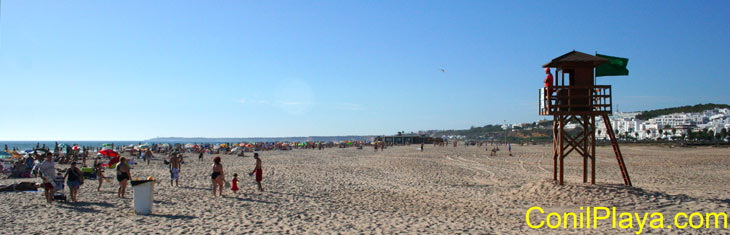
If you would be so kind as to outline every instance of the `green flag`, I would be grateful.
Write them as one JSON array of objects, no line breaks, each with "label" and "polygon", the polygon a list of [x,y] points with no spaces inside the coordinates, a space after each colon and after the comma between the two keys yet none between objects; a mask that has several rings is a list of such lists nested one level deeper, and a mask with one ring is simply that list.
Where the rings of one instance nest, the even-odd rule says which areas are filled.
[{"label": "green flag", "polygon": [[629,72],[626,67],[628,63],[628,58],[623,58],[604,55],[598,54],[596,52],[596,56],[607,59],[610,62],[599,65],[596,69],[596,77],[605,76],[628,76]]}]

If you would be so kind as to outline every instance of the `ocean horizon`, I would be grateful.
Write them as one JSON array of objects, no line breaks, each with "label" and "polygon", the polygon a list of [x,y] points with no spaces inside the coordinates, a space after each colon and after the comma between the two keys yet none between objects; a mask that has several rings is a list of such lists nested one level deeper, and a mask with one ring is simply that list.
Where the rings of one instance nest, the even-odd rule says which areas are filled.
[{"label": "ocean horizon", "polygon": [[36,145],[52,148],[57,143],[71,146],[75,144],[86,147],[102,147],[103,144],[113,144],[117,146],[137,145],[145,143],[179,143],[183,144],[192,143],[205,143],[209,144],[226,143],[251,142],[293,142],[314,141],[318,142],[322,141],[326,142],[331,141],[367,141],[374,136],[311,136],[309,137],[253,137],[231,138],[214,138],[192,137],[161,137],[144,140],[97,140],[69,141],[65,140],[61,141],[50,141],[46,140],[40,141],[31,141],[27,140],[13,141],[0,141],[0,148],[4,149],[6,144],[8,149],[26,150],[35,148]]}]

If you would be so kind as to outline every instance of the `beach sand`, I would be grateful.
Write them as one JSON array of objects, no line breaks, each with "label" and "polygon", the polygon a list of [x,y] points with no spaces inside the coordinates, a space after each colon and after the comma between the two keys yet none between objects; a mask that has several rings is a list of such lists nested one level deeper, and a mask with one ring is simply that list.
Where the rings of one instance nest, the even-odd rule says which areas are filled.
[{"label": "beach sand", "polygon": [[[235,172],[239,175],[239,196],[226,189],[222,198],[213,198],[210,188],[210,171],[213,155],[206,155],[204,162],[198,162],[197,155],[187,154],[181,170],[180,187],[170,187],[168,170],[159,156],[148,166],[140,160],[132,170],[132,177],[152,177],[162,181],[155,185],[153,214],[146,216],[135,215],[132,204],[133,189],[128,191],[127,199],[116,199],[117,180],[104,184],[101,192],[96,191],[98,180],[87,180],[80,190],[79,203],[57,203],[47,207],[42,192],[0,193],[0,212],[3,217],[0,234],[62,233],[93,234],[125,234],[129,233],[160,234],[191,233],[195,234],[278,233],[399,233],[554,233],[629,234],[639,229],[613,229],[609,221],[601,221],[596,229],[531,229],[525,223],[525,214],[528,208],[539,205],[547,212],[581,212],[580,207],[595,206],[616,207],[619,212],[643,213],[662,212],[668,224],[677,212],[730,212],[730,149],[706,147],[694,148],[672,148],[656,146],[621,146],[634,187],[625,187],[610,146],[597,148],[596,185],[582,184],[582,161],[576,154],[567,157],[564,187],[552,182],[552,146],[512,146],[514,156],[508,157],[506,151],[500,151],[497,156],[488,156],[488,152],[475,146],[439,147],[427,145],[424,152],[420,152],[417,145],[390,148],[376,154],[372,148],[278,151],[262,152],[265,192],[256,191],[253,177],[248,176],[254,165],[253,157],[222,155],[227,182]],[[649,229],[647,224],[642,233],[728,233],[728,230],[705,230]],[[41,182],[37,179],[1,179],[0,184],[27,181]],[[534,218],[537,222],[546,215],[535,214]],[[114,170],[106,171],[107,176],[114,176]]]}]

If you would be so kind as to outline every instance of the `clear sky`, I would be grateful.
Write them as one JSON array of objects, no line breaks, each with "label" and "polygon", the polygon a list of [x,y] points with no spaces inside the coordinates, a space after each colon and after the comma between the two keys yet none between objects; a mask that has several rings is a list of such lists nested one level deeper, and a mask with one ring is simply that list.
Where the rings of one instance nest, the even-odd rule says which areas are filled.
[{"label": "clear sky", "polygon": [[730,2],[725,1],[330,1],[7,1],[2,1],[0,23],[0,140],[138,140],[161,136],[208,137],[252,137],[389,134],[430,129],[459,129],[506,122],[530,122],[543,118],[537,114],[538,92],[545,74],[540,65],[573,49],[629,58],[630,77],[598,77],[598,83],[613,85],[614,110],[633,111],[701,103],[730,103]]}]

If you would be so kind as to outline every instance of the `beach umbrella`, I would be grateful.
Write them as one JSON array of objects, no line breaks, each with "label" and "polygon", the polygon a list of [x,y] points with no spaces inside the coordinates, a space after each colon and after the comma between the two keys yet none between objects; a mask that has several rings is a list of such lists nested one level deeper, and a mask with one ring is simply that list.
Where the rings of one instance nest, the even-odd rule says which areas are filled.
[{"label": "beach umbrella", "polygon": [[110,157],[118,157],[119,155],[118,153],[110,149],[105,149],[100,151],[99,152],[99,153],[105,156]]},{"label": "beach umbrella", "polygon": [[120,157],[118,156],[116,157],[110,157],[110,159],[108,163],[106,164],[111,167],[112,166],[113,166],[120,161]]},{"label": "beach umbrella", "polygon": [[136,149],[141,150],[145,149],[150,148],[150,145],[146,143],[135,147]]},{"label": "beach umbrella", "polygon": [[102,149],[110,149],[112,148],[112,144],[110,143],[104,143],[106,144],[102,144]]}]

